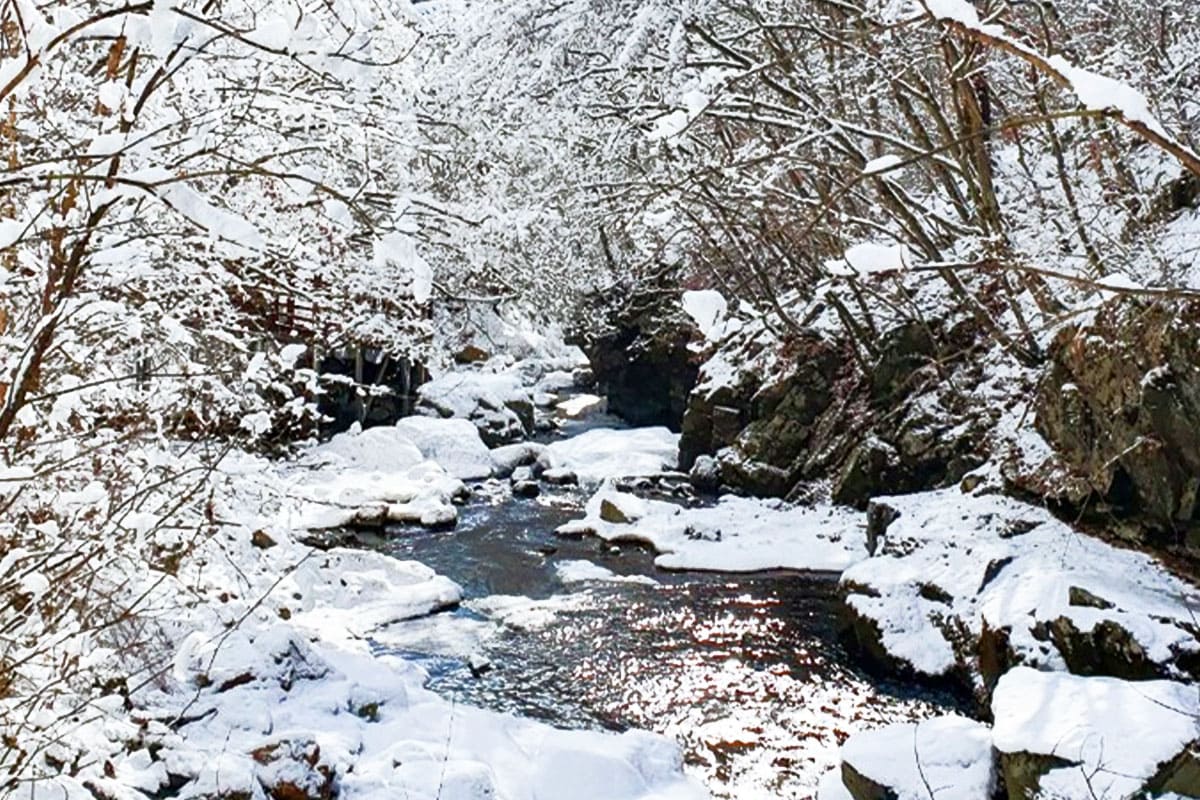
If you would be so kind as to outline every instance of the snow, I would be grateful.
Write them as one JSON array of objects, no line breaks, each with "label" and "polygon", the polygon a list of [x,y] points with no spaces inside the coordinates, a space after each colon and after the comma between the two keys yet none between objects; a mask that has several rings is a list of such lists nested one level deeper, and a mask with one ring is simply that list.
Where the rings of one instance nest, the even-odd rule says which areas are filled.
[{"label": "snow", "polygon": [[905,244],[884,244],[864,242],[852,246],[845,251],[842,262],[831,262],[827,265],[834,274],[863,274],[907,269],[909,260]]},{"label": "snow", "polygon": [[474,424],[464,419],[437,419],[426,417],[407,417],[396,423],[396,430],[416,445],[425,459],[437,462],[451,475],[461,480],[480,480],[491,477],[493,470],[492,456],[482,441]]},{"label": "snow", "polygon": [[[1106,621],[1126,629],[1153,662],[1168,664],[1181,654],[1200,652],[1200,643],[1190,632],[1190,609],[1200,602],[1197,592],[1145,554],[1119,549],[1076,532],[1043,509],[997,495],[971,495],[952,489],[876,499],[901,513],[890,526],[877,555],[848,568],[841,578],[850,608],[878,625],[887,651],[926,675],[944,675],[958,664],[954,645],[947,637],[945,619],[956,618],[977,636],[984,627],[1010,629],[1009,645],[1028,664],[1065,669],[1062,654],[1036,630],[1038,625],[1062,618],[1085,634]],[[1086,591],[1111,605],[1110,609],[1072,603],[1072,589]]]},{"label": "snow", "polygon": [[859,774],[889,789],[896,800],[929,800],[929,787],[935,787],[938,800],[976,800],[992,796],[996,780],[993,764],[991,732],[986,725],[957,715],[951,715],[913,723],[901,723],[851,736],[841,749],[841,760]]},{"label": "snow", "polygon": [[[592,534],[613,542],[627,541],[648,543],[659,553],[654,563],[663,569],[744,572],[778,569],[840,571],[867,557],[860,514],[849,509],[833,507],[816,508],[792,507],[778,501],[724,496],[715,507],[687,508],[663,501],[643,499],[605,485],[587,502],[585,518],[559,526],[560,535]],[[613,508],[628,522],[613,522],[603,519],[606,505],[611,520]]]},{"label": "snow", "polygon": [[556,572],[560,580],[564,583],[584,583],[588,582],[615,583],[639,583],[649,585],[657,585],[657,581],[648,576],[636,575],[619,575],[604,567],[585,560],[565,560],[556,563]]},{"label": "snow", "polygon": [[[262,647],[232,647],[223,651],[222,674],[258,676],[224,691],[210,688],[168,699],[187,706],[190,723],[149,737],[176,773],[192,779],[180,791],[180,797],[200,797],[210,792],[242,789],[257,797],[256,784],[271,785],[283,775],[295,780],[320,782],[321,773],[302,758],[265,763],[252,755],[285,745],[283,752],[319,754],[317,765],[337,775],[341,797],[351,800],[394,798],[504,797],[525,800],[576,797],[600,800],[696,800],[708,796],[695,782],[683,777],[679,746],[661,737],[635,730],[619,735],[588,731],[560,731],[532,721],[451,703],[422,688],[424,672],[400,658],[350,650],[319,641],[308,645],[277,628],[266,632]],[[203,667],[203,661],[187,663],[185,671]]]},{"label": "snow", "polygon": [[605,399],[596,395],[588,394],[580,394],[555,404],[555,408],[562,416],[573,419],[582,417],[594,412],[602,411],[606,403]]},{"label": "snow", "polygon": [[1138,792],[1164,761],[1171,760],[1200,736],[1200,693],[1195,685],[1163,680],[1134,682],[1102,677],[1084,677],[1017,667],[1001,677],[993,693],[994,745],[1002,753],[1050,754],[1078,764],[1051,770],[1040,783],[1044,795],[1054,797],[1128,797]]},{"label": "snow", "polygon": [[569,439],[552,442],[545,451],[544,466],[548,469],[570,470],[577,476],[581,484],[596,486],[606,478],[655,475],[674,468],[677,463],[678,443],[679,436],[663,427],[632,429],[594,428]]},{"label": "snow", "polygon": [[904,159],[897,155],[893,154],[886,154],[870,161],[864,166],[863,170],[864,174],[870,175],[891,170],[904,162]]},{"label": "snow", "polygon": [[[288,529],[322,529],[357,524],[378,524],[386,520],[434,525],[451,523],[458,517],[452,500],[466,491],[462,482],[434,462],[426,460],[420,449],[400,428],[380,427],[340,434],[303,454],[295,468],[281,470],[276,479],[287,484],[288,501],[281,506],[273,522]],[[224,468],[236,473],[244,469],[262,470],[262,464],[232,462]]]},{"label": "snow", "polygon": [[374,244],[374,261],[381,267],[391,264],[399,265],[409,273],[409,291],[416,302],[424,304],[429,301],[432,295],[434,280],[432,268],[428,264],[419,254],[414,239],[403,233],[389,233],[379,238]]},{"label": "snow", "polygon": [[713,340],[718,339],[722,329],[721,325],[729,308],[727,302],[720,292],[713,290],[700,290],[696,291],[684,291],[681,302],[684,311],[696,324],[706,339]]},{"label": "snow", "polygon": [[837,769],[826,773],[822,777],[818,785],[816,796],[815,800],[855,800],[842,782],[841,770]]},{"label": "snow", "polygon": [[489,364],[481,369],[466,369],[450,371],[422,385],[418,390],[419,410],[445,417],[468,419],[484,434],[489,433],[507,442],[522,438],[529,433],[518,414],[510,406],[518,404],[532,404],[532,394],[527,385],[529,379],[518,370]]}]

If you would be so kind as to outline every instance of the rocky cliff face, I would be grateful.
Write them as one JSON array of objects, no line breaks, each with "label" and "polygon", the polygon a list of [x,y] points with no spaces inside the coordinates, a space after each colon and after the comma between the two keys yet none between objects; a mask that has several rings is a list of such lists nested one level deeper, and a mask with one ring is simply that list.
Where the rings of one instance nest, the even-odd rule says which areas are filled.
[{"label": "rocky cliff face", "polygon": [[608,316],[608,323],[601,332],[578,338],[576,342],[586,353],[591,363],[599,391],[608,398],[608,410],[636,426],[664,426],[679,431],[691,389],[696,384],[698,361],[689,344],[701,337],[693,322],[682,312],[677,293],[649,293],[634,296],[611,312],[597,311]]},{"label": "rocky cliff face", "polygon": [[[947,375],[961,368],[959,356],[972,333],[968,329],[944,331],[942,326],[906,324],[882,334],[869,361],[856,357],[849,341],[832,339],[813,330],[799,331],[783,342],[767,344],[752,330],[728,343],[702,368],[700,385],[691,393],[683,424],[681,463],[686,469],[699,455],[718,454],[722,480],[728,487],[753,494],[801,498],[815,481],[829,481],[836,502],[863,507],[874,494],[912,491],[952,484],[983,461],[980,438],[990,421],[985,412],[973,407]],[[735,365],[762,363],[748,369],[735,369]]]},{"label": "rocky cliff face", "polygon": [[1148,302],[1128,299],[1107,304],[1090,324],[1069,327],[1058,334],[1036,400],[1036,428],[1054,449],[1068,475],[1056,485],[1040,486],[1027,478],[1016,480],[1018,486],[1051,495],[1085,514],[1119,518],[1117,530],[1131,537],[1166,546],[1196,557],[1200,549],[1200,302]]}]

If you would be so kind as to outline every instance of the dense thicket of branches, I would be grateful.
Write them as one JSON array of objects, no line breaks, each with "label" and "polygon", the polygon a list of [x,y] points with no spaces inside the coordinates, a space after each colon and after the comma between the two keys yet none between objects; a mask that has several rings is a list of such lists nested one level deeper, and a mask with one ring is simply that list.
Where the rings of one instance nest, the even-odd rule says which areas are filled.
[{"label": "dense thicket of branches", "polygon": [[210,471],[227,447],[303,431],[316,383],[290,342],[364,343],[398,354],[421,350],[434,334],[424,309],[429,298],[515,302],[547,318],[569,318],[581,293],[598,288],[621,298],[638,285],[711,286],[766,313],[778,331],[804,324],[802,306],[815,298],[835,307],[846,332],[868,349],[881,317],[918,317],[945,307],[973,317],[1014,360],[1037,362],[1048,330],[1100,284],[1120,291],[1177,292],[1196,281],[1196,239],[1171,213],[1200,195],[1200,14],[1191,0],[980,0],[441,0],[413,5],[376,2],[1,0],[0,5],[0,658],[0,787],[15,787],[86,757],[66,733],[106,717],[113,694],[156,675],[169,648],[147,619],[167,616],[160,591],[194,544],[221,527],[210,502]]},{"label": "dense thicket of branches", "polygon": [[[1111,283],[1181,287],[1197,257],[1167,226],[1172,194],[1196,179],[1200,22],[1191,3],[1051,3],[704,0],[683,3],[526,1],[490,8],[468,3],[443,13],[459,47],[434,46],[438,62],[425,67],[438,85],[442,124],[424,131],[445,149],[430,187],[486,221],[464,233],[495,245],[491,250],[468,246],[457,228],[450,243],[485,256],[476,273],[548,293],[600,284],[594,272],[607,263],[610,280],[673,270],[680,285],[711,284],[792,321],[781,295],[828,286],[847,250],[862,243],[889,244],[909,270],[929,269],[954,303],[985,315],[995,334],[1019,359],[1036,360],[1038,348],[1023,297],[1048,316],[1061,310],[1047,281],[1059,274],[1074,286],[1119,274]],[[834,295],[881,291],[879,280],[838,275]]]}]

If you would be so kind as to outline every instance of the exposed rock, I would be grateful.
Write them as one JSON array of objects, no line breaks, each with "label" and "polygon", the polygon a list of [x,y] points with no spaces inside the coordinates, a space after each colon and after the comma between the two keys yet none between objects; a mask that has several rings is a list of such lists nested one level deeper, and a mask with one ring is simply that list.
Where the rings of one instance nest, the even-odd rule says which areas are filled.
[{"label": "exposed rock", "polygon": [[1053,755],[1020,751],[1000,754],[1000,766],[1009,800],[1027,800],[1038,796],[1040,780],[1053,769],[1078,768],[1078,762],[1072,761]]},{"label": "exposed rock", "polygon": [[540,487],[537,482],[530,480],[519,480],[512,483],[512,491],[515,496],[527,498],[532,498],[537,497],[540,493]]},{"label": "exposed rock", "polygon": [[[1195,365],[1196,352],[1200,352],[1200,302],[1147,303],[1128,299],[1108,303],[1090,325],[1066,328],[1056,337],[1036,401],[1036,426],[1073,476],[1090,488],[1092,498],[1067,498],[1090,510],[1136,518],[1152,544],[1157,540],[1194,557],[1200,556],[1200,503],[1200,372]],[[1026,489],[1032,481],[1017,479]]]},{"label": "exposed rock", "polygon": [[1146,783],[1151,796],[1173,793],[1186,797],[1200,797],[1200,739],[1194,741],[1174,758],[1163,763],[1158,772]]},{"label": "exposed rock", "polygon": [[[970,338],[970,329],[962,327],[943,334],[942,327],[908,324],[883,334],[876,358],[864,375],[847,341],[831,340],[817,331],[796,331],[774,351],[764,347],[759,331],[726,341],[700,372],[700,383],[690,396],[680,443],[681,466],[688,468],[701,455],[718,454],[724,484],[751,494],[803,499],[813,483],[830,479],[834,501],[863,508],[872,496],[945,486],[956,482],[983,462],[982,437],[993,421],[987,409],[973,408],[943,377],[936,365],[938,336],[957,348]],[[945,359],[944,368],[952,368],[953,359]]]},{"label": "exposed rock", "polygon": [[886,533],[888,527],[900,516],[900,512],[895,508],[882,501],[873,501],[868,504],[867,512],[866,543],[869,554],[875,555],[881,539]]},{"label": "exposed rock", "polygon": [[1106,675],[1132,680],[1168,677],[1171,672],[1167,665],[1157,664],[1149,658],[1145,649],[1126,628],[1110,620],[1102,620],[1089,631],[1080,631],[1068,617],[1058,617],[1048,623],[1039,624],[1039,632],[1053,642],[1072,673],[1083,675]]},{"label": "exposed rock", "polygon": [[255,547],[263,550],[276,546],[277,542],[264,530],[260,529],[256,529],[251,536],[251,544]]},{"label": "exposed rock", "polygon": [[546,482],[555,485],[574,485],[578,484],[578,477],[574,471],[566,468],[551,468],[543,471],[541,477]]},{"label": "exposed rock", "polygon": [[696,458],[689,473],[689,480],[696,491],[708,494],[715,494],[719,491],[721,476],[721,470],[719,462],[711,456],[703,455]]},{"label": "exposed rock", "polygon": [[690,392],[695,385],[698,367],[687,345],[701,337],[698,329],[681,308],[677,292],[648,292],[631,295],[625,304],[608,314],[608,329],[579,343],[591,363],[600,394],[607,396],[609,410],[637,426],[664,426],[679,431]]},{"label": "exposed rock", "polygon": [[485,350],[473,344],[468,344],[454,354],[454,361],[459,364],[467,364],[487,361],[491,355]]},{"label": "exposed rock", "polygon": [[632,521],[618,505],[606,498],[601,501],[599,515],[603,521],[616,524],[625,524]]}]

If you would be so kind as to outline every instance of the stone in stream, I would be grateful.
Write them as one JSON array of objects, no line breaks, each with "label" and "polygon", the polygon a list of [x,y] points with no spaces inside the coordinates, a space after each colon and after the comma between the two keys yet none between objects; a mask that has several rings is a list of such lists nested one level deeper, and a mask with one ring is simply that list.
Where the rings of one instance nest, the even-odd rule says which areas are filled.
[{"label": "stone in stream", "polygon": [[690,482],[697,492],[708,494],[716,494],[720,488],[721,474],[720,465],[716,458],[706,455],[697,456],[689,474]]},{"label": "stone in stream", "polygon": [[532,442],[521,442],[495,448],[490,451],[493,472],[496,477],[503,477],[514,475],[516,471],[534,464],[545,451],[545,445]]},{"label": "stone in stream", "polygon": [[578,485],[578,477],[574,471],[566,468],[551,468],[543,471],[541,477],[544,481],[553,485]]},{"label": "stone in stream", "polygon": [[513,495],[518,497],[531,498],[537,497],[540,493],[540,486],[536,481],[530,480],[518,480],[513,482],[512,488]]},{"label": "stone in stream", "polygon": [[[996,783],[991,731],[986,725],[960,716],[952,715],[911,723],[898,723],[852,735],[841,748],[841,784],[852,800],[928,800],[932,787],[936,787],[936,796],[945,800],[985,800],[993,796]],[[821,798],[837,796],[827,787],[821,794]]]}]

